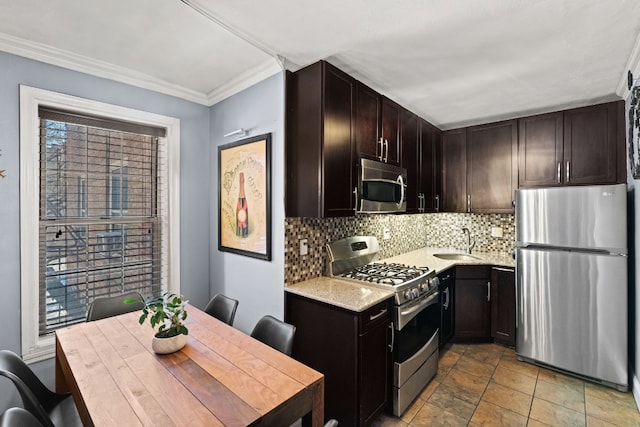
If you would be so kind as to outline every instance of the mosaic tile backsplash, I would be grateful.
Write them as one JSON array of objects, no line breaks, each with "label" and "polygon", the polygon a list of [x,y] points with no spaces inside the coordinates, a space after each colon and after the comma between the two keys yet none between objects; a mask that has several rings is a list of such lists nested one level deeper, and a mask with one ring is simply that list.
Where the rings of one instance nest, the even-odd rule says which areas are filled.
[{"label": "mosaic tile backsplash", "polygon": [[[476,242],[473,252],[513,252],[515,243],[515,232],[514,215],[500,214],[436,213],[432,214],[398,215],[360,215],[355,217],[318,219],[319,218],[285,218],[285,284],[289,285],[323,275],[325,271],[326,243],[355,235],[372,235],[378,238],[380,245],[380,257],[385,258],[397,255],[427,246],[432,247],[462,250],[466,249],[466,238],[462,231],[463,226],[468,228]],[[304,256],[299,255],[299,239],[308,239],[309,254]],[[499,238],[491,236],[491,227],[502,227],[503,236]],[[388,229],[391,236],[389,240],[383,240],[383,229]]]}]

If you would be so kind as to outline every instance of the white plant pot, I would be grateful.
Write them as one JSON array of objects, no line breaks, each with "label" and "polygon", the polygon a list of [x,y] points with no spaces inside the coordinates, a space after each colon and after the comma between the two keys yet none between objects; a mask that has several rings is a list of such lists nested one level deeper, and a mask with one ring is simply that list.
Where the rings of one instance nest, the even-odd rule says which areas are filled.
[{"label": "white plant pot", "polygon": [[166,338],[159,338],[154,336],[152,342],[152,348],[155,353],[160,354],[167,354],[175,352],[180,350],[186,345],[187,341],[188,335],[180,334],[175,336]]}]

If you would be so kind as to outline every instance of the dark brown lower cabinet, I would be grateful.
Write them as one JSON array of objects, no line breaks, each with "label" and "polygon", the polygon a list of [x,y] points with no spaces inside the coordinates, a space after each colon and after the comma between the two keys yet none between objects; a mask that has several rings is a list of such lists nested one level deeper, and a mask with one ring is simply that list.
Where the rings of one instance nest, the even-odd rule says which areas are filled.
[{"label": "dark brown lower cabinet", "polygon": [[514,269],[510,268],[493,267],[491,271],[491,334],[496,343],[502,344],[508,346],[515,347],[516,340],[515,333],[516,318],[515,277]]},{"label": "dark brown lower cabinet", "polygon": [[491,333],[490,266],[457,266],[455,273],[455,308],[454,312],[455,320],[455,328],[454,337],[456,341],[475,342],[492,341]]},{"label": "dark brown lower cabinet", "polygon": [[325,375],[325,419],[336,419],[340,425],[351,426],[367,426],[385,409],[389,396],[389,378],[391,363],[390,341],[391,299],[387,300],[359,313],[290,293],[285,293],[285,321],[297,326],[292,356],[297,360],[317,370]]}]

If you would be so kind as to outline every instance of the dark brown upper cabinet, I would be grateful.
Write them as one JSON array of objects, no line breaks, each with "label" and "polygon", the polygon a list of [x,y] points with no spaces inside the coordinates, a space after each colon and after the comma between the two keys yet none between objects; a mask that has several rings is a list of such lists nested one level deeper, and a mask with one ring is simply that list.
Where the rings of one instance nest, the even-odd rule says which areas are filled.
[{"label": "dark brown upper cabinet", "polygon": [[519,119],[519,187],[525,187],[605,184],[626,183],[624,120],[624,101],[614,102]]},{"label": "dark brown upper cabinet", "polygon": [[517,120],[508,121],[470,127],[467,131],[467,211],[478,213],[514,213],[513,202],[514,192],[517,187]]},{"label": "dark brown upper cabinet", "polygon": [[400,118],[403,108],[399,105],[387,98],[382,97],[381,108],[381,139],[383,146],[384,153],[382,161],[392,164],[400,165]]},{"label": "dark brown upper cabinet", "polygon": [[356,90],[355,113],[355,141],[357,153],[361,157],[399,165],[401,152],[400,145],[400,125],[401,115],[404,110],[401,106],[386,98],[362,83],[357,81]]},{"label": "dark brown upper cabinet", "polygon": [[442,212],[467,212],[467,170],[466,129],[457,129],[443,132],[442,135]]},{"label": "dark brown upper cabinet", "polygon": [[381,96],[376,91],[357,81],[356,87],[355,120],[354,132],[356,148],[359,156],[365,158],[382,161],[383,157],[383,145],[380,138],[381,102]]},{"label": "dark brown upper cabinet", "polygon": [[420,166],[419,164],[420,175],[419,192],[421,196],[422,207],[420,212],[440,212],[440,199],[442,192],[442,162],[441,164],[442,153],[441,132],[434,126],[424,120],[419,120],[420,133],[419,154]]},{"label": "dark brown upper cabinet", "polygon": [[407,170],[407,188],[405,196],[407,203],[407,213],[413,213],[422,212],[422,195],[420,186],[421,182],[420,157],[420,151],[419,118],[414,114],[409,111],[405,110],[401,113],[400,127],[400,131],[402,143],[401,160],[401,166]]},{"label": "dark brown upper cabinet", "polygon": [[355,200],[354,191],[356,184],[356,162],[354,138],[354,105],[356,82],[353,78],[325,61],[320,61],[293,73],[287,73],[286,84],[287,113],[286,122],[286,215],[290,217],[333,217],[354,215]]}]

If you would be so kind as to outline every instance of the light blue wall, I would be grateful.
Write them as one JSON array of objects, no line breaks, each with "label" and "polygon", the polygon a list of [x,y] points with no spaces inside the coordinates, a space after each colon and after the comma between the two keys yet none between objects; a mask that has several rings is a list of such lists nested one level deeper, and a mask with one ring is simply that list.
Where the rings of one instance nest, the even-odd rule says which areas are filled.
[{"label": "light blue wall", "polygon": [[[181,122],[181,269],[180,273],[182,292],[194,305],[203,307],[209,299],[209,286],[210,198],[211,186],[209,180],[211,168],[209,134],[210,108],[173,97],[53,66],[5,53],[0,52],[0,151],[0,170],[6,170],[6,178],[0,178],[0,290],[2,297],[0,347],[20,353],[20,247],[19,174],[19,85],[21,84],[113,104],[179,118]],[[53,378],[52,359],[34,367],[49,384]],[[0,409],[7,396],[4,381],[0,381]]]},{"label": "light blue wall", "polygon": [[[211,256],[211,295],[219,292],[239,300],[234,326],[249,333],[259,318],[268,313],[283,320],[284,310],[284,180],[284,73],[279,73],[234,96],[211,107],[211,216],[210,220],[211,236],[210,248]],[[240,128],[250,131],[247,137],[268,133],[272,134],[271,156],[272,199],[272,262],[265,261],[225,252],[218,251],[218,192],[217,147],[246,137],[239,137],[224,138],[222,135]]]}]

